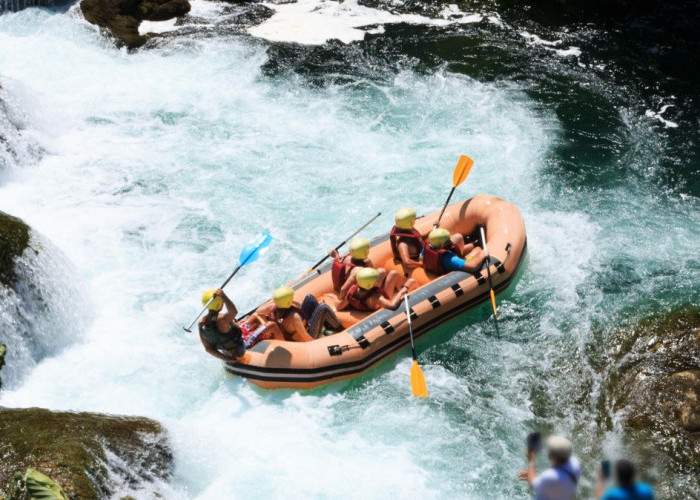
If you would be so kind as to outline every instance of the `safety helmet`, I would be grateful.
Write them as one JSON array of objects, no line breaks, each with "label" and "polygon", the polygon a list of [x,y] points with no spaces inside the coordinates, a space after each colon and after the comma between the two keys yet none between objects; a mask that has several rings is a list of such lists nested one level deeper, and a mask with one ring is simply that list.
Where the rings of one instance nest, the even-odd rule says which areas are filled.
[{"label": "safety helmet", "polygon": [[355,239],[350,243],[349,248],[350,254],[352,258],[364,260],[369,256],[370,242],[367,238],[360,237]]},{"label": "safety helmet", "polygon": [[444,247],[446,243],[450,240],[450,232],[443,228],[434,228],[429,234],[429,241],[431,245],[435,248],[439,249]]},{"label": "safety helmet", "polygon": [[294,291],[291,287],[283,286],[274,291],[272,298],[275,305],[279,308],[285,309],[291,307],[293,301]]},{"label": "safety helmet", "polygon": [[416,214],[415,210],[411,208],[405,207],[396,212],[395,217],[395,223],[398,228],[408,230],[412,229],[415,223],[416,218]]},{"label": "safety helmet", "polygon": [[218,290],[216,289],[210,289],[205,292],[202,297],[202,305],[207,306],[208,310],[213,311],[220,311],[223,307],[223,300],[220,296],[214,297],[214,293]]},{"label": "safety helmet", "polygon": [[366,267],[361,269],[356,275],[356,279],[358,286],[366,290],[373,288],[376,284],[379,278],[379,274],[377,270],[373,268]]}]

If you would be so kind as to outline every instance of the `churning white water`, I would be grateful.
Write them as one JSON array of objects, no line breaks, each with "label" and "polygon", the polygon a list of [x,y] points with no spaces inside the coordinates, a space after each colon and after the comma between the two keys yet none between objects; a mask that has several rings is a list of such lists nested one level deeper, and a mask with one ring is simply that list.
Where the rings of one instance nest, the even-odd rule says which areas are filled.
[{"label": "churning white water", "polygon": [[[32,406],[150,416],[166,424],[174,447],[177,474],[164,493],[167,498],[431,498],[436,497],[513,498],[527,493],[513,478],[522,462],[521,441],[533,416],[526,387],[535,371],[557,363],[556,349],[583,344],[590,319],[579,293],[599,256],[588,244],[605,223],[580,210],[550,202],[540,171],[548,152],[556,143],[560,129],[554,115],[536,108],[521,88],[505,84],[485,84],[446,72],[423,76],[411,71],[314,88],[300,78],[267,76],[261,71],[267,57],[263,43],[247,36],[173,40],[158,49],[129,54],[116,49],[78,16],[31,10],[0,17],[0,83],[26,115],[26,133],[46,151],[37,163],[10,167],[1,173],[0,209],[17,216],[48,237],[75,266],[90,323],[84,332],[66,326],[55,339],[68,347],[40,362],[23,383],[0,394],[0,406]],[[241,310],[248,310],[302,271],[379,210],[385,215],[366,232],[368,236],[388,230],[396,208],[412,204],[420,213],[437,209],[450,189],[452,167],[463,152],[477,161],[458,197],[488,192],[517,203],[526,218],[531,256],[527,270],[512,298],[501,302],[501,338],[490,321],[461,318],[445,327],[447,343],[427,350],[422,360],[431,396],[426,402],[410,397],[409,362],[399,356],[357,381],[312,392],[262,392],[243,380],[225,377],[219,361],[206,355],[196,337],[181,331],[199,309],[202,290],[217,286],[235,266],[239,249],[262,228],[276,237],[269,253],[237,275],[227,290]],[[574,424],[563,418],[556,425],[568,432]]]}]

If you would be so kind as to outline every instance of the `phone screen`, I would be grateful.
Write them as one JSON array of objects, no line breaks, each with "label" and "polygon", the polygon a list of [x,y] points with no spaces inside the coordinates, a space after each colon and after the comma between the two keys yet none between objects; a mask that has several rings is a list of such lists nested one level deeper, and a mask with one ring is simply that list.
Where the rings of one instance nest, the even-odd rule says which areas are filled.
[{"label": "phone screen", "polygon": [[527,436],[527,440],[526,441],[527,445],[527,449],[531,451],[538,452],[542,449],[542,443],[541,434],[538,432],[533,432]]},{"label": "phone screen", "polygon": [[601,463],[601,470],[603,478],[604,479],[609,479],[611,474],[611,464],[610,460],[603,460]]}]

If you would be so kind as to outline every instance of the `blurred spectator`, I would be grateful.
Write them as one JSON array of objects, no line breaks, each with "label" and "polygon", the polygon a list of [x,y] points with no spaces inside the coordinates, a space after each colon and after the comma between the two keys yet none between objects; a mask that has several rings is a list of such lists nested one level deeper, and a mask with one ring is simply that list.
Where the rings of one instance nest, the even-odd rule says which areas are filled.
[{"label": "blurred spectator", "polygon": [[596,492],[596,498],[600,500],[654,500],[654,492],[650,485],[641,482],[635,481],[635,469],[633,464],[627,460],[618,460],[615,466],[615,477],[617,485],[610,488],[603,494],[605,480],[601,471],[599,472],[598,481]]},{"label": "blurred spectator", "polygon": [[519,473],[519,479],[528,482],[533,491],[535,500],[571,500],[575,499],[580,472],[579,460],[572,456],[572,444],[567,438],[559,436],[552,436],[545,442],[551,467],[537,476],[535,461],[536,451],[527,449],[528,469]]}]

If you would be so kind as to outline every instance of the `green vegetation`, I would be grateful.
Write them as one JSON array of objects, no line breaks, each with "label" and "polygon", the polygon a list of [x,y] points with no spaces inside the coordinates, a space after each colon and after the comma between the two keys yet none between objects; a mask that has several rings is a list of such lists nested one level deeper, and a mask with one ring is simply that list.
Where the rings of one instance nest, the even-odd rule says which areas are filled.
[{"label": "green vegetation", "polygon": [[14,259],[22,254],[29,244],[29,232],[30,228],[21,220],[0,211],[0,284],[10,286],[16,282]]}]

